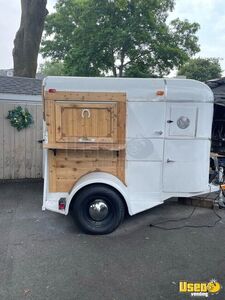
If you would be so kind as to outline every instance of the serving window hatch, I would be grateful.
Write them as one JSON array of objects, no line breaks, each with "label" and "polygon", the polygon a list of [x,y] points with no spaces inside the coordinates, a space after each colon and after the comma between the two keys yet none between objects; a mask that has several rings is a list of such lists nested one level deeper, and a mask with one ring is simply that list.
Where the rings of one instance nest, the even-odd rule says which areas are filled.
[{"label": "serving window hatch", "polygon": [[56,122],[56,142],[86,142],[93,143],[91,142],[100,143],[115,143],[117,139],[117,103],[110,102],[104,103],[101,102],[97,103],[93,103],[87,102],[83,103],[75,102],[57,101],[55,106]]}]

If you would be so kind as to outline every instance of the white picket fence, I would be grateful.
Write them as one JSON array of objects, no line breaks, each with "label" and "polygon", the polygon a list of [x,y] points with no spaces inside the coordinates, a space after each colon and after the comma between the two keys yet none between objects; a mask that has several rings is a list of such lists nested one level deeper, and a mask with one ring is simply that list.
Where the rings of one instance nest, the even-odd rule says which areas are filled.
[{"label": "white picket fence", "polygon": [[[0,179],[14,179],[37,178],[42,178],[42,145],[38,141],[42,139],[42,103],[40,102],[12,102],[1,100],[0,103]],[[33,116],[34,122],[30,128],[24,129],[18,132],[14,127],[12,127],[8,119],[6,119],[9,110],[11,110],[19,105],[24,108],[26,107]]]}]

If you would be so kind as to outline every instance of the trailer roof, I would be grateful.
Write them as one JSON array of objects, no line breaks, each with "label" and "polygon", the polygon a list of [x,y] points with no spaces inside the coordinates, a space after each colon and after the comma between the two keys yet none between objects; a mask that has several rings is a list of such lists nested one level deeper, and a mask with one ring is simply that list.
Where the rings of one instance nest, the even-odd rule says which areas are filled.
[{"label": "trailer roof", "polygon": [[[178,101],[207,102],[213,102],[213,94],[210,88],[206,84],[194,80],[182,79],[170,79],[164,78],[158,79],[146,78],[148,79],[136,78],[122,78],[100,77],[74,77],[48,76],[43,83],[46,92],[50,89],[56,89],[56,91],[73,92],[123,92],[127,94],[128,101]],[[164,91],[164,96],[157,96],[157,91]]]}]

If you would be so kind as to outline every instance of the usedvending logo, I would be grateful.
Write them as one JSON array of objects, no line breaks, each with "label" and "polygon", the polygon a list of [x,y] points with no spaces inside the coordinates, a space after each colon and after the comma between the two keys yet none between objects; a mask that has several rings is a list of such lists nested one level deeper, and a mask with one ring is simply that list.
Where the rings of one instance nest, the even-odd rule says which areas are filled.
[{"label": "usedvending logo", "polygon": [[220,283],[217,280],[213,279],[211,281],[207,282],[194,282],[180,281],[179,284],[179,292],[189,294],[194,297],[209,297],[209,295],[215,295],[219,293],[222,287]]}]

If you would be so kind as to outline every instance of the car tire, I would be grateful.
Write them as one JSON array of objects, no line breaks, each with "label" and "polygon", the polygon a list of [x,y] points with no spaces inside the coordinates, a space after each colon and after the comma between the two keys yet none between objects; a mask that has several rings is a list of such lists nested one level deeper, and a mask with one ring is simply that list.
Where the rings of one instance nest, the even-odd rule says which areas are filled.
[{"label": "car tire", "polygon": [[72,212],[75,219],[81,229],[85,232],[91,234],[107,234],[112,232],[119,226],[122,221],[124,217],[125,212],[125,208],[123,200],[118,192],[112,188],[106,185],[100,184],[93,184],[95,185],[90,185],[82,189],[76,196],[73,203]]}]

